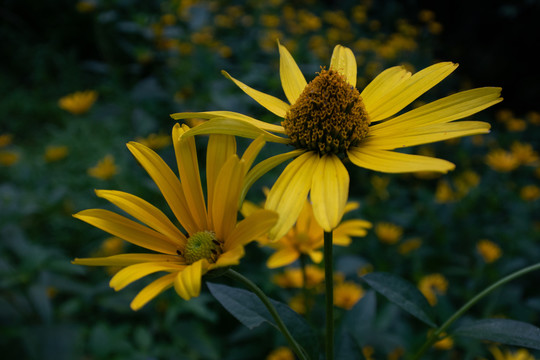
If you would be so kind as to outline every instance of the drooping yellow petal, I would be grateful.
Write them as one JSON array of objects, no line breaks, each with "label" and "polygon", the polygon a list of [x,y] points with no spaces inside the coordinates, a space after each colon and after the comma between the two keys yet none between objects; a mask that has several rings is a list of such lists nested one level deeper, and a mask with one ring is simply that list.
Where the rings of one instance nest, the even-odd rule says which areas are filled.
[{"label": "drooping yellow petal", "polygon": [[126,145],[130,151],[152,178],[162,193],[169,206],[180,223],[188,233],[192,233],[197,230],[197,226],[191,214],[179,180],[177,176],[172,171],[164,161],[152,150],[141,144],[135,142],[131,142]]},{"label": "drooping yellow petal", "polygon": [[370,134],[385,136],[389,134],[401,132],[416,127],[428,125],[445,123],[466,117],[474,114],[503,100],[500,96],[501,88],[491,87],[485,87],[460,92],[432,102],[417,108],[391,119],[377,124],[370,127]]},{"label": "drooping yellow petal", "polygon": [[182,188],[189,208],[198,230],[203,230],[208,228],[206,207],[200,177],[197,155],[197,151],[194,137],[181,138],[183,133],[190,129],[187,126],[181,127],[180,124],[174,124],[172,137]]},{"label": "drooping yellow petal", "polygon": [[403,67],[401,66],[395,66],[385,70],[381,73],[364,88],[360,95],[362,98],[368,114],[375,109],[379,98],[383,97],[393,89],[408,79],[412,74]]},{"label": "drooping yellow petal", "polygon": [[176,262],[180,263],[179,257],[175,255],[153,254],[143,254],[134,253],[130,254],[120,254],[106,257],[86,258],[75,258],[72,262],[73,264],[89,266],[126,266],[146,262]]},{"label": "drooping yellow petal", "polygon": [[146,262],[132,265],[126,267],[117,272],[111,279],[109,285],[117,291],[121,290],[128,285],[150,274],[162,271],[175,272],[183,270],[187,266],[168,262],[160,262],[156,263]]},{"label": "drooping yellow petal", "polygon": [[190,265],[178,273],[174,280],[174,287],[178,295],[184,299],[188,300],[199,295],[201,286],[202,276],[206,271],[207,262],[205,259],[201,259]]},{"label": "drooping yellow petal", "polygon": [[246,166],[247,169],[251,168],[252,165],[258,155],[263,147],[264,147],[265,143],[263,136],[260,136],[253,141],[251,143],[248,147],[244,152],[241,159],[245,162]]},{"label": "drooping yellow petal", "polygon": [[232,81],[239,87],[248,95],[260,104],[271,112],[280,117],[284,118],[290,106],[290,105],[279,99],[275,97],[256,90],[237,80],[224,71],[222,72],[225,76]]},{"label": "drooping yellow petal", "polygon": [[268,259],[266,264],[268,268],[272,269],[288,265],[294,262],[300,257],[300,253],[292,248],[286,247],[288,248],[283,248],[273,253]]},{"label": "drooping yellow petal", "polygon": [[319,161],[313,177],[311,189],[311,198],[314,217],[322,228],[327,232],[333,230],[339,223],[343,216],[348,197],[349,183],[349,175],[345,167],[337,156],[333,154],[328,154],[321,157]]},{"label": "drooping yellow petal", "polygon": [[352,87],[356,87],[357,75],[357,65],[355,57],[353,53],[349,48],[339,45],[334,48],[330,64],[330,68],[338,72],[344,76]]},{"label": "drooping yellow petal", "polygon": [[140,221],[169,238],[171,243],[185,245],[186,239],[184,235],[169,219],[166,215],[153,205],[142,199],[126,192],[110,190],[96,190],[96,195],[109,201]]},{"label": "drooping yellow petal", "polygon": [[237,265],[240,263],[240,259],[244,256],[244,249],[241,245],[236,247],[228,250],[221,254],[215,264],[210,264],[211,267],[225,267]]},{"label": "drooping yellow petal", "polygon": [[82,211],[72,216],[111,234],[134,244],[145,248],[151,250],[167,254],[175,255],[181,247],[181,243],[175,244],[166,236],[138,223],[128,219],[111,211],[99,209],[91,209]]},{"label": "drooping yellow petal", "polygon": [[307,83],[300,69],[287,49],[278,42],[280,57],[280,73],[281,83],[286,96],[290,104],[294,104],[306,86]]},{"label": "drooping yellow petal", "polygon": [[267,123],[253,118],[246,115],[234,112],[228,111],[209,111],[207,112],[187,112],[171,114],[171,117],[176,120],[198,118],[210,120],[216,118],[227,118],[244,121],[250,123],[263,130],[282,134],[286,133],[283,127],[279,125]]},{"label": "drooping yellow petal", "polygon": [[323,253],[320,251],[310,251],[308,254],[312,262],[319,264],[323,259]]},{"label": "drooping yellow petal", "polygon": [[133,311],[137,311],[158,295],[173,286],[173,282],[177,275],[176,273],[172,273],[161,277],[156,280],[152,282],[141,290],[133,300],[130,305]]},{"label": "drooping yellow petal", "polygon": [[431,66],[420,71],[410,77],[384,94],[376,98],[364,98],[364,102],[367,111],[370,117],[371,121],[377,121],[385,119],[395,114],[404,108],[441,81],[456,69],[457,65],[450,62],[442,62]]},{"label": "drooping yellow petal", "polygon": [[351,162],[360,167],[387,173],[401,173],[425,171],[431,171],[445,173],[455,168],[455,165],[448,161],[440,159],[424,156],[407,154],[384,150],[358,147],[354,148],[350,148],[348,152],[348,156]]},{"label": "drooping yellow petal", "polygon": [[367,229],[373,227],[371,223],[367,221],[358,219],[354,219],[343,221],[333,232],[333,244],[343,246],[348,246],[351,242],[351,237],[364,237],[367,233]]},{"label": "drooping yellow petal", "polygon": [[255,239],[267,234],[276,223],[278,219],[278,214],[269,210],[259,209],[246,218],[238,223],[236,227],[225,241],[224,248],[226,250],[239,246],[243,246]]},{"label": "drooping yellow petal", "polygon": [[303,207],[312,184],[312,180],[316,166],[319,161],[319,155],[313,152],[306,152],[291,162],[284,170],[268,194],[265,209],[276,211],[279,215],[279,219],[276,225],[270,232],[269,237],[274,240],[278,239],[284,236],[294,224],[299,214]]}]

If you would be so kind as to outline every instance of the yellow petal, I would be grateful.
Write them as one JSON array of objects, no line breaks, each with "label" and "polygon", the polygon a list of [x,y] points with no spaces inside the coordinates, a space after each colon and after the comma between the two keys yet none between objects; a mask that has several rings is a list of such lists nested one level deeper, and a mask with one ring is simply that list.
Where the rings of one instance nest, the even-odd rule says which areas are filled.
[{"label": "yellow petal", "polygon": [[320,251],[311,251],[307,254],[310,256],[311,261],[318,264],[319,263],[323,260],[323,253]]},{"label": "yellow petal", "polygon": [[244,256],[244,249],[241,245],[236,247],[228,250],[221,254],[215,264],[211,264],[211,266],[214,265],[214,267],[225,267],[237,265],[240,263],[240,259]]},{"label": "yellow petal", "polygon": [[345,167],[337,156],[333,154],[329,154],[321,157],[315,172],[316,176],[313,176],[313,180],[311,188],[311,198],[314,217],[322,228],[327,232],[333,230],[339,223],[343,216],[348,197],[349,185],[349,175]]},{"label": "yellow petal", "polygon": [[175,244],[167,237],[149,228],[108,210],[96,209],[89,209],[78,213],[73,216],[111,234],[134,244],[150,250],[173,255],[177,254],[177,250],[181,248],[181,243]]},{"label": "yellow petal", "polygon": [[142,254],[134,253],[132,254],[122,254],[105,257],[87,258],[75,258],[72,262],[73,264],[89,266],[126,266],[144,262],[179,262],[179,257],[175,255],[153,254]]},{"label": "yellow petal", "polygon": [[162,271],[173,272],[179,271],[185,268],[185,265],[176,264],[168,262],[162,262],[154,263],[147,262],[143,263],[140,263],[128,266],[122,269],[113,276],[110,281],[110,286],[117,291],[122,289],[133,282],[151,274]]},{"label": "yellow petal", "polygon": [[237,80],[224,71],[222,72],[225,76],[232,81],[239,87],[248,95],[268,110],[278,116],[284,118],[290,106],[290,105],[275,97],[256,90]]},{"label": "yellow petal", "polygon": [[171,114],[170,116],[175,120],[197,118],[207,119],[208,120],[216,118],[227,118],[231,119],[244,121],[250,123],[263,130],[283,134],[286,132],[282,126],[268,123],[255,119],[246,115],[234,112],[228,111],[209,111],[207,112],[187,112]]},{"label": "yellow petal", "polygon": [[417,108],[391,119],[372,126],[370,128],[370,134],[375,135],[386,135],[392,133],[398,133],[411,128],[421,126],[445,123],[470,116],[501,101],[500,94],[502,88],[490,87],[484,87],[460,92],[443,98]]},{"label": "yellow petal", "polygon": [[298,259],[300,255],[300,253],[292,248],[284,248],[272,254],[268,259],[266,264],[268,268],[272,269],[288,265],[292,263]]},{"label": "yellow petal", "polygon": [[362,98],[368,114],[375,109],[379,99],[384,97],[390,91],[408,79],[412,75],[403,66],[395,66],[385,70],[367,85],[361,93]]},{"label": "yellow petal", "polygon": [[175,278],[174,283],[174,287],[178,295],[184,299],[188,300],[199,295],[201,286],[202,276],[206,271],[206,260],[202,259],[186,267],[183,271],[179,272]]},{"label": "yellow petal", "polygon": [[349,48],[340,45],[336,45],[334,49],[331,59],[330,68],[338,72],[344,76],[352,87],[356,87],[357,75],[357,66],[355,57],[353,53]]},{"label": "yellow petal", "polygon": [[145,169],[159,188],[172,211],[180,223],[188,233],[192,233],[197,230],[197,226],[189,210],[180,182],[178,178],[161,158],[155,152],[143,145],[135,142],[131,142],[126,145],[134,156]]},{"label": "yellow petal", "polygon": [[264,147],[265,143],[263,136],[260,136],[253,141],[251,143],[248,147],[244,152],[241,159],[245,162],[246,166],[247,169],[251,168],[252,165],[258,155],[263,147]]},{"label": "yellow petal", "polygon": [[360,167],[387,173],[400,173],[426,171],[432,171],[444,173],[454,169],[455,165],[445,160],[429,157],[417,155],[405,154],[391,151],[375,149],[353,148],[348,150],[348,155],[351,162]]},{"label": "yellow petal", "polygon": [[173,128],[173,132],[172,136],[182,188],[188,206],[198,230],[208,229],[206,207],[200,177],[195,139],[192,137],[181,138],[183,133],[190,129],[186,126],[182,127],[177,123]]},{"label": "yellow petal", "polygon": [[290,104],[294,104],[306,86],[307,84],[305,79],[300,69],[287,49],[278,42],[280,57],[280,76],[283,89]]},{"label": "yellow petal", "polygon": [[367,233],[367,229],[372,227],[370,222],[364,220],[355,219],[351,220],[347,220],[343,222],[334,230],[333,235],[333,244],[343,246],[348,246],[351,242],[351,237],[364,237]]},{"label": "yellow petal", "polygon": [[224,246],[225,250],[239,246],[243,246],[255,239],[267,234],[276,223],[278,219],[278,214],[272,211],[261,209],[256,211],[238,223],[236,227],[225,241],[225,245]]},{"label": "yellow petal", "polygon": [[433,65],[418,72],[396,86],[378,98],[364,98],[364,102],[367,111],[370,117],[371,121],[377,121],[385,119],[397,113],[415,100],[420,96],[437,84],[454,71],[457,65],[450,62],[444,62]]},{"label": "yellow petal", "polygon": [[152,282],[141,290],[133,300],[130,305],[133,311],[137,311],[158,295],[173,286],[173,282],[177,275],[176,273],[172,273],[161,277],[156,280]]},{"label": "yellow petal", "polygon": [[319,161],[319,155],[313,152],[306,152],[291,162],[284,170],[268,194],[265,209],[276,211],[279,215],[279,220],[275,227],[270,232],[269,237],[274,240],[278,239],[284,236],[294,224],[299,214],[303,207],[312,184],[312,180],[316,166]]},{"label": "yellow petal", "polygon": [[106,199],[135,218],[164,235],[168,237],[173,244],[185,244],[186,240],[185,236],[180,231],[169,219],[165,214],[151,204],[140,198],[131,194],[119,191],[109,190],[96,190],[97,196]]}]

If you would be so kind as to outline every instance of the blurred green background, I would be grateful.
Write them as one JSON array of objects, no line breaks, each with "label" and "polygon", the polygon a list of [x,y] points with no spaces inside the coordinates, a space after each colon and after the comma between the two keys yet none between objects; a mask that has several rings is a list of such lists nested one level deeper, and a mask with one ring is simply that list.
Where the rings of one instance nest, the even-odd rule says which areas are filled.
[{"label": "blurred green background", "polygon": [[[414,148],[413,152],[445,158],[457,164],[456,171],[446,174],[387,175],[351,168],[351,199],[361,201],[361,208],[348,216],[371,220],[375,229],[346,248],[336,248],[336,269],[348,279],[360,285],[359,274],[371,270],[392,272],[438,293],[434,306],[441,322],[477,292],[504,275],[540,260],[540,164],[538,156],[540,76],[534,53],[540,41],[536,22],[540,14],[539,1],[465,1],[437,3],[426,1],[320,1],[314,0],[178,1],[93,0],[79,1],[29,1],[1,0],[0,11],[0,339],[3,359],[263,359],[284,342],[277,332],[264,326],[248,332],[203,289],[202,296],[186,303],[169,290],[137,313],[130,310],[129,303],[144,281],[118,293],[107,287],[112,269],[86,268],[70,264],[72,258],[119,253],[128,246],[71,217],[74,212],[93,207],[112,208],[94,195],[93,189],[118,189],[138,195],[164,209],[164,201],[148,177],[124,147],[129,140],[145,141],[172,165],[175,159],[168,137],[174,123],[169,114],[182,111],[229,110],[244,113],[273,123],[275,119],[219,73],[223,69],[250,86],[284,99],[279,80],[279,61],[276,38],[290,50],[308,80],[328,61],[336,43],[350,47],[357,57],[360,89],[387,67],[402,64],[414,72],[441,60],[461,63],[454,74],[423,96],[414,106],[467,88],[502,85],[504,102],[473,117],[493,124],[491,134]],[[506,317],[539,325],[540,319],[539,274],[530,274],[502,288],[468,312],[470,318]],[[412,350],[424,341],[427,330],[417,321],[379,297],[373,359],[397,358],[397,349]],[[273,275],[284,271],[266,269],[264,263],[271,251],[252,244],[239,270],[275,298],[288,303],[298,290],[285,289],[272,282]],[[432,351],[426,359],[492,359],[488,344],[456,337],[451,344]],[[256,202],[263,198],[262,187],[272,185],[280,168],[257,182],[247,197]],[[79,91],[92,91],[78,104],[70,106],[61,98]],[[436,273],[448,286],[425,283]],[[197,140],[204,154],[204,140]],[[262,159],[273,151],[265,148]]]}]

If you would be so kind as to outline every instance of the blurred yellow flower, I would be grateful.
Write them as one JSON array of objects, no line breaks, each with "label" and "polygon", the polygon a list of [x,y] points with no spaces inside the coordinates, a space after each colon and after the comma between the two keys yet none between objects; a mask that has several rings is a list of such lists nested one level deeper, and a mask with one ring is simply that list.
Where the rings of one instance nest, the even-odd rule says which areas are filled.
[{"label": "blurred yellow flower", "polygon": [[387,356],[387,360],[399,360],[405,353],[405,352],[404,348],[400,347],[398,347],[393,350]]},{"label": "blurred yellow flower", "polygon": [[362,347],[362,355],[364,356],[365,360],[375,360],[375,358],[373,356],[375,352],[374,348],[371,346],[367,345]]},{"label": "blurred yellow flower", "polygon": [[486,263],[491,263],[495,261],[501,257],[502,253],[501,249],[498,245],[491,241],[486,239],[483,239],[477,242],[476,248],[478,252]]},{"label": "blurred yellow flower", "polygon": [[520,193],[520,197],[525,201],[535,201],[539,199],[540,197],[540,189],[538,186],[534,185],[526,185],[521,189]]},{"label": "blurred yellow flower", "polygon": [[0,165],[7,166],[11,166],[15,164],[19,161],[20,156],[18,152],[13,151],[3,150],[4,151],[0,151]]},{"label": "blurred yellow flower", "polygon": [[456,195],[455,195],[453,190],[448,181],[444,180],[439,180],[441,181],[438,181],[435,193],[435,198],[437,203],[448,203],[456,200]]},{"label": "blurred yellow flower", "polygon": [[442,350],[449,350],[453,348],[454,344],[454,342],[452,338],[443,333],[442,336],[447,336],[443,338],[434,343],[433,346],[435,349]]},{"label": "blurred yellow flower", "polygon": [[299,314],[307,314],[306,298],[302,292],[300,292],[289,299],[288,302],[289,307]]},{"label": "blurred yellow flower", "polygon": [[517,141],[512,144],[511,148],[511,152],[514,157],[518,160],[521,165],[529,165],[533,164],[538,163],[539,159],[539,155],[533,148],[531,144],[527,143],[522,143]]},{"label": "blurred yellow flower", "polygon": [[75,115],[79,115],[88,112],[97,99],[98,95],[97,91],[90,90],[85,91],[79,91],[65,96],[59,99],[59,107]]},{"label": "blurred yellow flower", "polygon": [[522,348],[515,351],[505,350],[504,354],[499,348],[493,346],[489,349],[493,356],[495,360],[535,360],[534,356],[528,352],[528,350]]},{"label": "blurred yellow flower", "polygon": [[359,285],[353,282],[339,282],[334,285],[333,294],[334,304],[335,306],[349,310],[363,297],[364,293],[363,288]]},{"label": "blurred yellow flower", "polygon": [[99,161],[95,166],[88,169],[88,174],[93,177],[98,179],[107,180],[113,177],[118,171],[117,167],[115,164],[114,157],[109,154]]},{"label": "blurred yellow flower", "polygon": [[0,135],[0,148],[6,147],[11,144],[13,139],[13,135],[8,133],[5,133]]},{"label": "blurred yellow flower", "polygon": [[55,162],[64,159],[68,154],[68,147],[66,146],[55,146],[51,145],[46,147],[44,155],[44,158],[46,162]]},{"label": "blurred yellow flower", "polygon": [[486,164],[491,168],[496,171],[501,172],[509,172],[514,170],[519,167],[520,163],[517,157],[510,152],[506,151],[502,149],[496,149],[489,152],[486,157]]},{"label": "blurred yellow flower", "polygon": [[[277,285],[283,288],[302,288],[304,285],[304,275],[302,272],[301,268],[287,268],[283,273],[277,274],[273,276],[273,282]],[[314,265],[308,265],[305,267],[306,283],[306,288],[314,288],[321,284],[324,280],[325,276],[324,269]]]},{"label": "blurred yellow flower", "polygon": [[169,135],[161,134],[157,134],[151,133],[153,134],[149,134],[146,138],[137,138],[136,141],[154,150],[158,150],[164,148],[168,146],[173,142],[171,142],[171,138]]},{"label": "blurred yellow flower", "polygon": [[279,347],[271,352],[266,358],[266,360],[296,360],[295,356],[293,352],[290,348],[286,347]]},{"label": "blurred yellow flower", "polygon": [[516,132],[523,131],[525,130],[527,126],[527,122],[525,120],[518,118],[512,118],[508,120],[507,120],[505,124],[506,124],[507,130],[511,132]]},{"label": "blurred yellow flower", "polygon": [[420,247],[423,241],[419,238],[413,238],[405,241],[399,245],[398,250],[400,254],[405,255],[406,255]]},{"label": "blurred yellow flower", "polygon": [[433,306],[437,304],[437,295],[446,294],[448,286],[448,282],[442,274],[436,273],[434,274],[430,274],[425,276],[420,279],[418,286],[419,289],[426,298],[431,305]]},{"label": "blurred yellow flower", "polygon": [[424,9],[418,13],[418,19],[423,22],[427,22],[432,21],[435,19],[435,14],[432,10]]},{"label": "blurred yellow flower", "polygon": [[393,244],[397,243],[400,239],[403,233],[403,228],[395,224],[386,222],[380,222],[375,225],[374,231],[376,235],[380,242],[387,244]]},{"label": "blurred yellow flower", "polygon": [[529,122],[530,123],[534,125],[540,125],[540,113],[536,111],[529,111],[531,112],[527,113],[526,117]]},{"label": "blurred yellow flower", "polygon": [[97,5],[95,0],[81,0],[77,2],[76,6],[76,10],[81,13],[86,13],[94,11]]}]

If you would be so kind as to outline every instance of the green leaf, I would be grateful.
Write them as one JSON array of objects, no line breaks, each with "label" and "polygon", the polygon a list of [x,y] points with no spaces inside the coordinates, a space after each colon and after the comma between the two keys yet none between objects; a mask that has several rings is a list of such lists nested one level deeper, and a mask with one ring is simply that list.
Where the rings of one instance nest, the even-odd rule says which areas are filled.
[{"label": "green leaf", "polygon": [[470,337],[472,338],[497,342],[509,345],[531,348],[540,350],[540,328],[524,322],[508,319],[482,319],[463,325],[456,329],[453,335]]},{"label": "green leaf", "polygon": [[423,295],[414,285],[399,277],[388,273],[375,272],[364,275],[361,279],[367,283],[376,291],[415,317],[432,327],[435,328],[438,327],[432,319],[432,309],[428,302]]},{"label": "green leaf", "polygon": [[[207,282],[207,286],[214,297],[222,304],[224,308],[236,318],[244,325],[250,329],[254,328],[265,322],[277,328],[277,326],[272,316],[259,298],[254,294],[246,290],[219,284],[211,283]],[[314,331],[305,321],[302,317],[285,304],[274,300],[270,299],[277,311],[280,317],[294,338],[303,348],[312,359],[317,359],[319,355],[318,343],[316,335]]]}]

